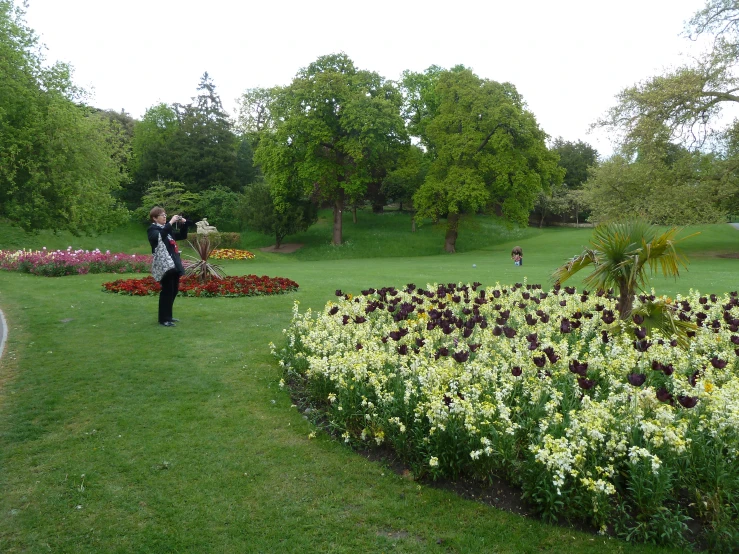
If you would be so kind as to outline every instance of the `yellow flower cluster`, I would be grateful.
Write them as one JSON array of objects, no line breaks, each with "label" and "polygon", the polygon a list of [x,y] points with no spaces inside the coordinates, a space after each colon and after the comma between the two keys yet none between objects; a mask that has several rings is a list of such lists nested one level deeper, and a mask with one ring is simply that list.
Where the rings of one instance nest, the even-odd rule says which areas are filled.
[{"label": "yellow flower cluster", "polygon": [[215,249],[211,252],[210,257],[215,259],[234,260],[248,260],[252,259],[256,256],[249,251],[245,250],[233,249],[228,248],[224,249]]}]

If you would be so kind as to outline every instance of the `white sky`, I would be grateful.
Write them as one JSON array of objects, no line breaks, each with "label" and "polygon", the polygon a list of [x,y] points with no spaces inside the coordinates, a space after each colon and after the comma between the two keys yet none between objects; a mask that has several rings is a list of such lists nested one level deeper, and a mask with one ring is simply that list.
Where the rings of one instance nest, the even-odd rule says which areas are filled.
[{"label": "white sky", "polygon": [[47,46],[46,60],[72,63],[75,83],[93,91],[93,104],[101,108],[123,109],[138,118],[155,103],[189,102],[204,71],[210,72],[227,112],[235,115],[236,98],[247,88],[288,84],[298,71],[323,54],[345,51],[359,68],[373,70],[389,79],[398,79],[404,68],[419,72],[433,64],[448,68],[461,62],[482,77],[514,83],[549,136],[588,142],[607,155],[612,147],[603,133],[587,134],[589,125],[614,104],[614,96],[624,88],[681,62],[680,53],[690,51],[691,43],[680,36],[684,22],[705,5],[703,0],[460,0],[454,2],[434,0],[375,0],[371,2],[299,0],[29,0],[26,20]]}]

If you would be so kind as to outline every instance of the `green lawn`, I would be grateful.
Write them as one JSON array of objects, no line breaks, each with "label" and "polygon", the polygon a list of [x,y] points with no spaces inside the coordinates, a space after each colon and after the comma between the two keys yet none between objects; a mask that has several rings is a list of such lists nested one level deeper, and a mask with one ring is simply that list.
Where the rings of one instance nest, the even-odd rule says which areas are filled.
[{"label": "green lawn", "polygon": [[[321,434],[309,440],[313,426],[292,406],[288,393],[279,389],[280,369],[269,353],[268,342],[280,344],[294,301],[319,310],[338,288],[347,291],[410,283],[479,281],[485,284],[523,282],[547,284],[552,269],[587,243],[589,230],[508,229],[485,217],[461,231],[458,255],[439,254],[444,235],[427,224],[412,236],[408,215],[361,216],[356,226],[348,216],[344,227],[349,247],[329,247],[329,225],[286,240],[307,245],[295,254],[262,254],[257,248],[270,244],[269,238],[245,233],[243,246],[256,252],[254,261],[223,263],[229,274],[252,273],[288,277],[300,283],[299,293],[276,297],[217,299],[179,298],[174,313],[183,321],[173,330],[156,325],[156,298],[135,298],[101,293],[100,285],[114,275],[87,275],[52,279],[0,271],[0,304],[11,331],[0,368],[0,552],[592,552],[664,552],[654,547],[636,546],[511,514],[402,477]],[[693,262],[680,281],[654,280],[659,292],[678,293],[694,288],[717,293],[738,288],[739,259],[715,257],[719,253],[739,252],[739,232],[727,225],[703,227],[700,235],[685,243]],[[0,248],[77,247],[143,253],[147,248],[143,227],[132,226],[96,239],[44,234],[29,236],[0,224]],[[526,266],[514,268],[508,256],[514,243],[523,246]]]}]

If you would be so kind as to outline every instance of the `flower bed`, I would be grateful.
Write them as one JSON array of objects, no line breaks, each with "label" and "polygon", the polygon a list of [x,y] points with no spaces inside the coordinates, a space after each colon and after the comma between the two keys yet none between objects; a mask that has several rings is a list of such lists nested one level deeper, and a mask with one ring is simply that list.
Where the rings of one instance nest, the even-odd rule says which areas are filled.
[{"label": "flower bed", "polygon": [[418,287],[370,289],[357,296],[342,293],[321,312],[299,314],[297,301],[285,349],[272,348],[286,372],[286,378],[325,411],[328,422],[348,443],[391,445],[418,477],[498,476],[515,483],[547,519],[587,518],[603,532],[613,532],[630,540],[678,544],[685,536],[687,518],[700,519],[706,526],[708,544],[731,544],[739,535],[739,306],[736,292],[719,298],[696,293],[663,300],[673,306],[681,320],[695,323],[687,348],[681,347],[678,338],[647,329],[641,315],[626,323],[618,320],[615,298],[567,287],[544,291],[536,285],[482,287],[475,285],[428,285],[425,290]]},{"label": "flower bed", "polygon": [[14,251],[0,250],[0,269],[10,271],[16,271],[51,277],[92,273],[140,273],[149,271],[151,264],[151,255],[132,255],[119,253],[113,254],[108,251],[103,253],[99,250],[73,250],[71,246],[64,250],[47,251],[45,248],[39,251],[21,250]]},{"label": "flower bed", "polygon": [[254,254],[249,251],[243,250],[224,248],[226,249],[214,249],[210,254],[211,258],[219,259],[232,260],[247,260],[255,258]]},{"label": "flower bed", "polygon": [[[289,279],[278,277],[273,278],[266,276],[247,275],[245,276],[232,276],[221,279],[212,279],[204,283],[193,277],[183,277],[180,281],[180,295],[184,296],[207,297],[223,296],[228,297],[254,296],[280,294],[296,291],[300,285]],[[124,279],[103,283],[103,291],[120,294],[138,296],[157,295],[161,289],[160,283],[149,276],[141,279]]]}]

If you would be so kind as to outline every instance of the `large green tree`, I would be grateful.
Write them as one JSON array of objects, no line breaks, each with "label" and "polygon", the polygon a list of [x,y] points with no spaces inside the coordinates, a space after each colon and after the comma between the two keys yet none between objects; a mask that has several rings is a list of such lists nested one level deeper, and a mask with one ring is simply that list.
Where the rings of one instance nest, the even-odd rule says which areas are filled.
[{"label": "large green tree", "polygon": [[587,143],[580,140],[574,142],[565,140],[561,136],[553,141],[550,149],[559,156],[559,166],[566,171],[561,185],[552,187],[550,191],[542,191],[537,199],[535,211],[539,218],[541,227],[549,214],[561,216],[565,222],[569,217],[576,223],[580,223],[581,214],[585,206],[582,190],[583,183],[588,179],[588,171],[596,166],[598,161],[598,151]]},{"label": "large green tree", "polygon": [[407,142],[404,123],[400,115],[402,98],[397,87],[374,72],[357,69],[347,54],[339,53],[321,57],[300,71],[289,86],[274,91],[275,97],[269,107],[274,127],[261,135],[255,158],[269,181],[277,210],[282,211],[283,199],[296,196],[299,190],[303,195],[312,194],[321,201],[333,204],[333,223],[332,244],[342,244],[342,212],[346,202],[354,202],[364,197],[369,183],[382,179],[377,172],[394,152]]},{"label": "large green tree", "polygon": [[42,229],[68,230],[74,233],[92,233],[109,229],[121,222],[126,212],[118,206],[114,196],[126,174],[123,167],[126,152],[104,117],[84,105],[84,92],[72,84],[70,66],[58,63],[48,67],[44,65],[37,38],[31,29],[25,25],[23,11],[8,0],[0,0],[0,214],[27,230]]},{"label": "large green tree", "polygon": [[412,199],[420,217],[446,218],[445,250],[454,253],[461,215],[495,207],[510,221],[526,224],[538,194],[542,189],[561,182],[564,171],[557,164],[557,156],[546,148],[546,135],[539,127],[532,113],[525,109],[523,100],[513,85],[480,78],[468,69],[456,69],[439,73],[432,96],[435,108],[427,107],[422,126],[423,140],[430,150],[432,160],[426,179]]}]

